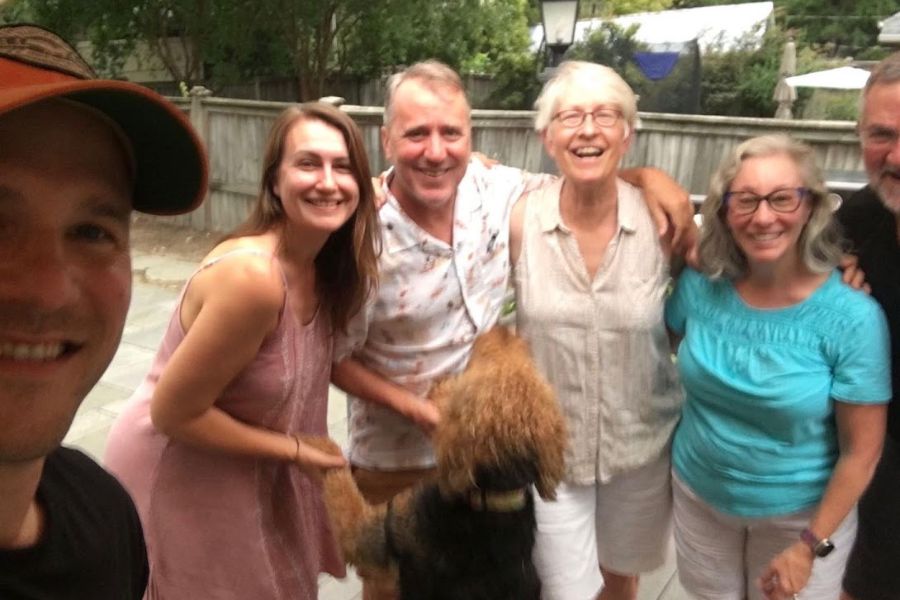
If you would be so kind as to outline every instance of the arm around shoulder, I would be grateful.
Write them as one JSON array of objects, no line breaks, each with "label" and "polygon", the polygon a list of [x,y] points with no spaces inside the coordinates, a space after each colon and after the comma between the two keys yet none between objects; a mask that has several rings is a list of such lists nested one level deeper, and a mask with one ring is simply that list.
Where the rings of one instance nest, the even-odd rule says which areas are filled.
[{"label": "arm around shoulder", "polygon": [[673,229],[672,238],[672,249],[678,253],[688,253],[696,245],[698,234],[694,219],[694,208],[688,192],[663,170],[650,167],[620,169],[619,176],[627,182],[641,189],[646,203],[658,228],[660,236],[665,236],[669,229],[670,222]]}]

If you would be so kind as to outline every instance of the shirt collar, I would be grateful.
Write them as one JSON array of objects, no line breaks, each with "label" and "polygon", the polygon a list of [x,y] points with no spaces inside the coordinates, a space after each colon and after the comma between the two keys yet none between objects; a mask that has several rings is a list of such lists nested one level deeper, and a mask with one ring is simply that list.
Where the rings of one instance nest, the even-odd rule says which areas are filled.
[{"label": "shirt collar", "polygon": [[[396,197],[389,189],[389,183],[394,173],[394,167],[390,166],[382,180],[381,187],[385,200],[379,212],[384,250],[389,254],[403,251],[419,245],[427,245],[432,238],[413,221],[402,209]],[[466,172],[458,187],[454,205],[455,219],[481,211],[485,191],[479,183],[482,178],[474,175],[485,168],[474,159],[469,162]]]}]

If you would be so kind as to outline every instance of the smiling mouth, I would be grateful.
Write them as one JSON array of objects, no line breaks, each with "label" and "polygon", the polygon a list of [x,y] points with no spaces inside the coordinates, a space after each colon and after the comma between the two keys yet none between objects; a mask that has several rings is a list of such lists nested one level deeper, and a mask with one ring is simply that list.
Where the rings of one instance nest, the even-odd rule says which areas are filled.
[{"label": "smiling mouth", "polygon": [[605,150],[598,147],[582,147],[571,151],[576,156],[580,158],[594,158],[602,156]]},{"label": "smiling mouth", "polygon": [[79,347],[73,344],[61,342],[35,343],[29,343],[11,342],[7,341],[0,343],[0,360],[11,360],[25,362],[47,362],[59,359],[76,351]]},{"label": "smiling mouth", "polygon": [[750,236],[753,241],[764,242],[770,241],[774,240],[778,238],[782,235],[779,231],[775,233],[769,233],[751,234]]},{"label": "smiling mouth", "polygon": [[345,203],[346,201],[342,199],[331,200],[327,199],[310,199],[308,198],[304,201],[318,207],[329,208],[333,208]]},{"label": "smiling mouth", "polygon": [[420,168],[416,170],[423,175],[430,178],[439,178],[443,176],[451,170],[448,168],[432,169]]}]

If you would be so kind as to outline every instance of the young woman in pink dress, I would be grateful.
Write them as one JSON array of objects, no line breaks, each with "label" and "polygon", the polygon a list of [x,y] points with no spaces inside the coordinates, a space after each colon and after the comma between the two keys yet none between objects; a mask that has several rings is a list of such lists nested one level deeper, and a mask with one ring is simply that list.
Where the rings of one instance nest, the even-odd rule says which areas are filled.
[{"label": "young woman in pink dress", "polygon": [[332,358],[332,336],[362,304],[376,280],[377,228],[370,173],[360,133],[349,117],[328,105],[313,103],[287,108],[274,123],[267,143],[259,198],[247,222],[210,252],[185,287],[150,371],[109,434],[105,463],[134,496],[146,534],[151,570],[147,599],[316,599],[319,572],[343,576],[344,568],[328,526],[316,478],[322,469],[343,465],[343,458],[325,455],[304,444],[300,435],[326,435],[327,392]]}]

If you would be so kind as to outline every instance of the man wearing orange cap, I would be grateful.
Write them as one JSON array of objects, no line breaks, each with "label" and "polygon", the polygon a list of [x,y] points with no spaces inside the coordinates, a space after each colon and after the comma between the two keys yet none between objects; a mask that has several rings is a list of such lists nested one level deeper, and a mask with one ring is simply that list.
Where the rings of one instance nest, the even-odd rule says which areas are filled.
[{"label": "man wearing orange cap", "polygon": [[141,598],[147,581],[147,563],[139,521],[133,504],[119,484],[83,453],[59,446],[78,407],[109,364],[119,344],[131,293],[129,230],[131,209],[154,214],[175,214],[192,210],[202,201],[207,181],[204,150],[181,111],[155,94],[134,84],[98,79],[74,49],[52,33],[31,25],[0,26],[0,598],[82,598],[91,600]]}]

